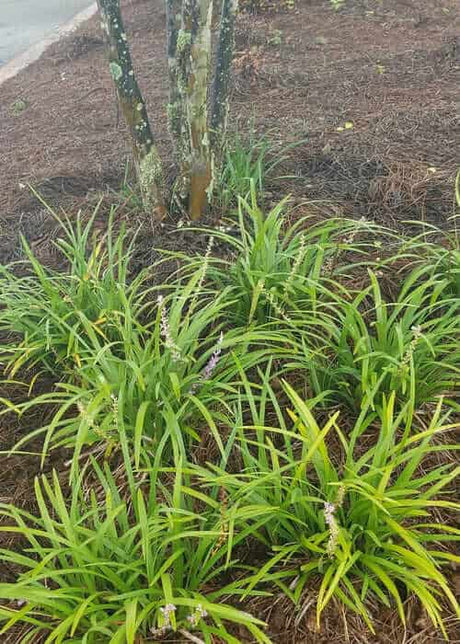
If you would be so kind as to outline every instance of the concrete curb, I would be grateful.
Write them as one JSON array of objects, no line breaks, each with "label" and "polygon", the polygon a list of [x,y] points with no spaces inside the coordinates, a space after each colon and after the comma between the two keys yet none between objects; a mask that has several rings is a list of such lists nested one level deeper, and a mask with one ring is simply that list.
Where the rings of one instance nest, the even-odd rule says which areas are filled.
[{"label": "concrete curb", "polygon": [[31,47],[23,53],[10,60],[7,64],[0,68],[0,85],[14,76],[29,65],[38,59],[48,47],[73,31],[84,22],[92,17],[97,11],[97,4],[95,3],[89,7],[80,12],[56,31]]}]

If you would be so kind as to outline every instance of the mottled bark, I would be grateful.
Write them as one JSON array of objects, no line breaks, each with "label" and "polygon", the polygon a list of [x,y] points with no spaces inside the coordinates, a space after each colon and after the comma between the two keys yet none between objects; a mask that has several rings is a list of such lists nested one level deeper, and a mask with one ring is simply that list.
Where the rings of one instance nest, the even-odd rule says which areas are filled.
[{"label": "mottled bark", "polygon": [[183,146],[183,127],[184,113],[182,97],[180,86],[180,67],[177,53],[177,46],[178,38],[181,26],[181,0],[166,0],[167,53],[169,77],[169,102],[167,111],[170,131],[180,163],[184,153]]},{"label": "mottled bark", "polygon": [[122,20],[119,0],[97,0],[101,17],[102,27],[105,33],[109,52],[109,68],[116,87],[121,110],[130,132],[133,144],[134,155],[144,202],[147,208],[153,211],[157,217],[161,217],[165,212],[164,197],[164,183],[162,165],[152,134],[144,101],[135,77],[127,39]]},{"label": "mottled bark", "polygon": [[[182,69],[181,74],[183,85],[181,89],[185,98],[186,115],[189,132],[189,138],[190,152],[185,164],[188,169],[190,183],[189,210],[192,219],[198,219],[205,209],[208,201],[208,194],[211,189],[211,164],[210,143],[208,131],[207,105],[208,83],[211,49],[211,27],[213,0],[183,0],[182,21],[182,28],[178,38],[178,52],[182,57],[181,65]],[[185,51],[187,55],[184,57],[181,51]]]},{"label": "mottled bark", "polygon": [[238,9],[238,0],[222,0],[221,20],[214,78],[212,91],[211,112],[211,125],[210,132],[212,148],[215,154],[219,154],[221,150],[225,136],[229,107],[229,95],[231,79],[231,70],[235,41],[235,22]]}]

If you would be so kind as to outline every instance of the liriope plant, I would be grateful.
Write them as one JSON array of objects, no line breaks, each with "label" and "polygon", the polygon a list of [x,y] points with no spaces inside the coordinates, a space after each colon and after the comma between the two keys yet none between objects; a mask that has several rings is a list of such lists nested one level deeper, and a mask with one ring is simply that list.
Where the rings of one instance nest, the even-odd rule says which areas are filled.
[{"label": "liriope plant", "polygon": [[[51,480],[43,476],[34,481],[38,513],[32,514],[11,505],[0,504],[0,533],[21,535],[26,548],[21,552],[0,548],[1,566],[13,566],[17,575],[14,583],[0,582],[0,638],[12,636],[19,642],[85,642],[92,644],[104,642],[134,644],[141,641],[164,641],[175,635],[196,642],[218,640],[230,644],[236,641],[227,628],[233,623],[245,627],[255,642],[269,644],[261,621],[244,611],[225,603],[227,598],[241,593],[241,581],[221,581],[218,576],[236,565],[230,543],[220,543],[221,513],[218,502],[210,496],[200,495],[201,513],[195,513],[193,489],[189,495],[181,465],[177,460],[172,491],[164,490],[164,501],[157,501],[144,489],[132,489],[126,498],[122,498],[115,479],[107,467],[104,471],[95,464],[100,492],[82,493],[83,475],[75,482],[67,500],[56,473]],[[244,518],[236,507],[229,510],[229,522],[238,526]],[[243,529],[234,536],[233,547],[246,538],[249,531]]]},{"label": "liriope plant", "polygon": [[460,468],[451,462],[438,463],[435,455],[459,448],[448,439],[458,427],[443,414],[441,400],[421,431],[416,428],[417,419],[409,403],[399,412],[395,406],[395,395],[379,397],[373,412],[369,400],[353,426],[347,431],[337,411],[322,423],[317,423],[317,415],[312,409],[317,400],[303,400],[289,384],[283,383],[288,402],[286,409],[265,376],[261,384],[246,382],[246,399],[251,401],[249,418],[245,404],[241,406],[239,419],[227,443],[228,461],[234,455],[238,463],[237,474],[215,464],[195,469],[205,491],[218,483],[226,492],[229,503],[248,509],[245,519],[254,526],[254,534],[272,554],[252,578],[246,579],[246,593],[261,587],[271,589],[277,585],[297,605],[308,588],[317,589],[316,618],[319,627],[325,609],[333,599],[359,615],[372,633],[375,604],[395,608],[402,622],[406,622],[405,598],[415,596],[435,626],[447,637],[445,607],[460,615],[459,607],[444,568],[460,559],[452,552],[460,534],[454,523],[439,521],[440,512],[452,516],[460,507],[455,501],[455,484]]}]

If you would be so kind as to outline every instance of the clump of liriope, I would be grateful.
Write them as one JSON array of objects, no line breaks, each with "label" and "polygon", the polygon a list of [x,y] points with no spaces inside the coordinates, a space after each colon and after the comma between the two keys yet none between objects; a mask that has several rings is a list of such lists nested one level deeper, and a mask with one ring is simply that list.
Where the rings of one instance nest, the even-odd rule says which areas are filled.
[{"label": "clump of liriope", "polygon": [[[154,494],[132,488],[129,498],[121,499],[116,481],[107,468],[105,472],[95,466],[103,492],[97,499],[94,491],[87,495],[82,494],[82,476],[73,483],[70,499],[65,499],[56,473],[51,482],[44,477],[34,482],[39,513],[34,515],[10,505],[0,504],[0,532],[21,535],[28,546],[22,553],[4,548],[0,553],[0,562],[19,571],[15,583],[0,583],[0,626],[2,635],[18,634],[17,627],[22,625],[27,641],[55,640],[84,641],[93,644],[103,641],[135,643],[140,640],[178,634],[192,640],[215,637],[230,644],[234,639],[227,630],[229,623],[243,625],[257,642],[269,642],[261,630],[262,622],[248,614],[224,603],[224,597],[240,592],[241,583],[215,583],[216,574],[235,565],[227,542],[224,547],[218,545],[219,504],[211,496],[200,495],[202,505],[199,515],[193,511],[194,499],[181,491],[190,482],[184,479],[178,460],[174,495],[164,491],[171,503],[158,503]],[[240,524],[239,510],[235,508],[233,519],[236,525]],[[236,545],[246,536],[243,530],[232,542]],[[151,485],[160,485],[160,481],[151,478]]]},{"label": "clump of liriope", "polygon": [[238,208],[238,197],[245,197],[249,194],[252,182],[261,196],[265,193],[267,178],[282,159],[278,157],[273,161],[269,161],[270,145],[266,139],[257,137],[251,128],[247,142],[239,132],[232,133],[232,137],[225,150],[220,169],[216,179],[215,192],[215,197],[222,210],[227,213],[230,208]]},{"label": "clump of liriope", "polygon": [[395,302],[384,295],[377,275],[370,271],[370,285],[349,301],[343,300],[341,307],[337,307],[333,325],[322,352],[313,355],[309,348],[298,343],[299,351],[291,366],[303,370],[315,392],[330,391],[329,399],[340,400],[358,410],[366,397],[372,399],[377,392],[389,394],[394,391],[399,401],[411,400],[414,407],[436,400],[439,395],[453,396],[460,381],[460,352],[458,346],[460,331],[458,299],[452,296],[450,281],[441,275],[430,276],[416,267],[403,276]]},{"label": "clump of liriope", "polygon": [[[224,453],[224,445],[218,426],[227,424],[232,415],[231,401],[239,392],[238,368],[233,356],[237,356],[247,368],[256,365],[282,345],[282,336],[271,333],[267,337],[261,332],[243,332],[237,329],[222,332],[222,321],[228,302],[225,293],[200,292],[203,275],[200,269],[186,283],[169,286],[170,292],[159,296],[156,303],[150,299],[142,304],[139,315],[123,315],[111,323],[118,339],[110,342],[104,334],[94,333],[89,322],[84,321],[81,328],[88,333],[88,350],[74,367],[71,377],[59,383],[54,390],[18,403],[11,402],[1,413],[14,412],[20,415],[46,404],[54,405],[54,412],[45,424],[24,437],[11,449],[13,453],[36,436],[44,436],[42,455],[43,461],[51,447],[64,446],[74,449],[72,462],[75,469],[83,450],[106,443],[110,453],[118,447],[128,451],[137,468],[142,462],[146,449],[154,451],[160,462],[168,462],[173,454],[187,455],[191,444],[200,440],[202,431],[210,432],[219,451]],[[247,351],[251,343],[258,343],[261,348]]]},{"label": "clump of liriope", "polygon": [[398,251],[394,256],[389,258],[389,263],[398,265],[399,273],[405,274],[409,269],[417,280],[436,279],[446,283],[445,290],[449,292],[452,297],[460,297],[460,252],[458,230],[458,215],[452,217],[450,228],[442,230],[434,226],[419,222],[410,222],[421,231],[407,238],[401,239]]},{"label": "clump of liriope", "polygon": [[[237,221],[228,220],[228,224],[212,232],[216,240],[227,247],[228,252],[225,257],[210,258],[206,282],[219,291],[225,290],[231,302],[228,309],[229,322],[240,325],[257,324],[261,325],[283,319],[309,314],[317,317],[320,323],[333,316],[345,290],[339,282],[332,280],[330,275],[325,275],[322,268],[325,262],[336,255],[338,246],[348,250],[356,248],[358,253],[364,252],[355,238],[363,223],[334,220],[313,224],[307,228],[307,220],[301,220],[293,225],[289,223],[288,199],[284,199],[266,214],[258,203],[255,185],[252,184],[250,201],[240,198]],[[195,270],[203,259],[190,258],[186,268]],[[346,252],[337,268],[338,275],[346,266]],[[351,243],[343,241],[344,229]]]},{"label": "clump of liriope", "polygon": [[110,215],[108,232],[98,237],[93,224],[98,212],[98,207],[85,225],[80,215],[75,222],[55,216],[63,236],[54,243],[68,268],[62,272],[49,269],[36,258],[25,239],[23,243],[26,259],[6,267],[0,266],[0,330],[6,334],[14,334],[2,344],[1,360],[12,377],[21,369],[39,368],[60,376],[63,370],[70,370],[92,352],[92,336],[104,337],[108,343],[120,340],[118,321],[127,316],[136,315],[142,299],[144,274],[131,279],[130,266],[133,240],[129,241],[123,227],[117,235],[113,231],[114,209]]},{"label": "clump of liriope", "polygon": [[[340,428],[338,411],[320,426],[310,408],[318,401],[304,401],[286,382],[284,387],[289,400],[287,411],[293,423],[290,427],[266,377],[261,385],[253,385],[252,422],[235,429],[233,447],[241,460],[240,473],[230,474],[217,467],[211,473],[201,468],[195,468],[205,487],[213,483],[224,487],[230,502],[247,509],[249,522],[254,511],[254,532],[266,547],[272,547],[273,555],[248,582],[248,592],[257,587],[278,585],[296,604],[309,584],[319,584],[317,603],[318,626],[323,612],[333,597],[346,608],[359,614],[373,633],[372,613],[376,602],[388,606],[395,605],[402,621],[406,620],[404,602],[407,595],[416,596],[437,628],[446,634],[440,598],[444,597],[458,613],[458,606],[441,567],[456,559],[454,555],[439,545],[457,541],[460,533],[454,526],[438,521],[437,512],[459,510],[454,495],[453,484],[460,471],[452,462],[437,466],[431,457],[440,450],[449,450],[442,438],[457,428],[443,417],[441,400],[421,433],[412,431],[415,418],[409,403],[396,414],[394,396],[380,398],[375,413],[369,400],[364,403],[362,413],[350,432]],[[342,447],[341,453],[329,448],[330,434],[336,434]],[[268,420],[275,417],[281,423],[276,427]]]}]

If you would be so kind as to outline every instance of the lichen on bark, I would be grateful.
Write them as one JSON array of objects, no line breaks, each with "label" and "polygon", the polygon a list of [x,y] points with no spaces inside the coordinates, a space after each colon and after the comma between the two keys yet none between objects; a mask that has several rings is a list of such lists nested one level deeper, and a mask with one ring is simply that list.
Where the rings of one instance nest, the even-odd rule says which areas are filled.
[{"label": "lichen on bark", "polygon": [[181,39],[184,43],[183,50],[179,51],[178,61],[181,74],[181,90],[186,110],[187,125],[189,140],[189,150],[188,155],[184,162],[184,170],[188,173],[190,185],[189,212],[192,219],[198,219],[206,208],[208,197],[208,191],[211,180],[211,164],[210,143],[208,133],[208,111],[207,107],[208,91],[208,83],[211,49],[211,28],[213,0],[183,0],[182,11]]},{"label": "lichen on bark", "polygon": [[[177,56],[184,46],[181,28],[181,0],[166,0],[167,32],[167,50],[169,81],[169,102],[167,109],[169,127],[180,166],[185,153],[183,139],[184,115],[184,109],[182,95],[180,87],[180,69]],[[185,42],[185,47],[189,44]]]},{"label": "lichen on bark", "polygon": [[229,107],[229,97],[231,82],[231,70],[235,41],[235,23],[238,10],[238,0],[222,0],[220,27],[212,92],[211,109],[211,122],[210,127],[212,148],[217,155],[222,147],[225,136]]},{"label": "lichen on bark", "polygon": [[[222,0],[221,22],[214,81],[212,88],[211,113],[208,120],[208,86],[212,44],[211,31],[213,0],[165,0],[167,23],[167,51],[170,91],[167,111],[169,127],[179,165],[179,176],[175,184],[182,198],[189,197],[189,212],[192,219],[198,219],[203,213],[212,195],[214,167],[218,167],[228,112],[229,79],[234,46],[234,26],[238,0]],[[165,212],[165,196],[162,163],[154,142],[145,104],[136,80],[122,20],[119,0],[97,0],[108,45],[109,55],[109,69],[116,87],[122,112],[131,134],[139,180],[145,204],[161,215]]]},{"label": "lichen on bark", "polygon": [[[102,22],[102,27],[106,36],[109,58],[109,69],[116,87],[120,107],[130,133],[133,145],[134,156],[145,205],[157,216],[161,217],[165,210],[164,185],[163,173],[160,158],[154,142],[145,104],[135,76],[126,35],[122,19],[119,0],[97,0]],[[142,169],[146,164],[147,159],[157,159],[155,173],[146,174]],[[151,184],[147,183],[147,178],[151,178]],[[151,160],[147,164],[150,168]]]},{"label": "lichen on bark", "polygon": [[152,186],[163,186],[163,169],[160,156],[156,147],[152,146],[149,152],[140,159],[139,166],[139,181],[144,203],[148,209],[154,211],[158,206],[158,197],[152,190]]}]

